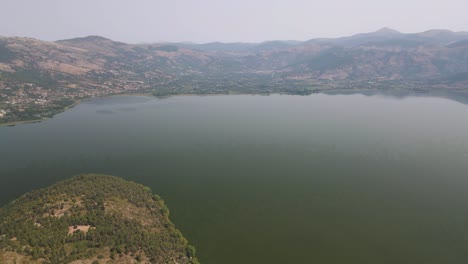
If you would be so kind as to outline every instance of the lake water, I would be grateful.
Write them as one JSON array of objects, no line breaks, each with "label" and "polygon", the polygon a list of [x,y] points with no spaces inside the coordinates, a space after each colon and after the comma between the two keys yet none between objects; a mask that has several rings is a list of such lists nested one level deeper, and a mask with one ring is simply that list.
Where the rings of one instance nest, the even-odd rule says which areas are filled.
[{"label": "lake water", "polygon": [[171,219],[196,248],[200,259],[203,264],[237,263],[468,263],[468,105],[449,99],[434,97],[401,97],[315,94],[310,96],[273,95],[269,96],[182,96],[163,99],[148,97],[121,96],[89,100],[44,122],[0,128],[0,203],[4,204],[27,191],[49,185],[60,179],[83,173],[102,173],[120,176],[149,186],[163,197],[171,210]]}]

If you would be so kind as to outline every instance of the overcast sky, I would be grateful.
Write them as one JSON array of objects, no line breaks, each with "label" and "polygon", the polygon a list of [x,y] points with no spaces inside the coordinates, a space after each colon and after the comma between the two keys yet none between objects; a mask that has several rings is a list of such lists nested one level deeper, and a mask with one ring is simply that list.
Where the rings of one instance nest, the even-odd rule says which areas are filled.
[{"label": "overcast sky", "polygon": [[324,0],[318,1],[310,0],[89,0],[1,0],[0,11],[0,36],[24,36],[48,40],[56,40],[91,35],[99,35],[120,41],[132,43],[168,41],[189,41],[202,43],[214,41],[231,42],[256,42],[279,39],[286,40],[304,40],[320,37],[333,37],[351,35],[357,33],[374,31],[383,27],[389,27],[404,32],[419,32],[434,28],[458,31],[468,31],[468,0]]}]

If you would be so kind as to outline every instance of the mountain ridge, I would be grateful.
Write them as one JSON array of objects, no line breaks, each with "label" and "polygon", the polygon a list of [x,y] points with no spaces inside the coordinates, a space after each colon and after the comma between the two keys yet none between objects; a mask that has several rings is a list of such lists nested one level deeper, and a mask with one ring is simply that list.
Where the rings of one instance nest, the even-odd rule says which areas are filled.
[{"label": "mountain ridge", "polygon": [[[468,37],[468,31],[454,31],[454,30],[439,28],[441,29],[431,29],[419,32],[413,32],[405,33],[393,28],[389,27],[383,27],[374,31],[359,33],[349,35],[339,36],[331,38],[325,38],[317,37],[304,40],[286,39],[275,39],[265,40],[257,42],[239,41],[232,42],[220,41],[201,42],[181,41],[157,41],[140,43],[138,42],[134,42],[114,41],[133,45],[142,45],[165,44],[195,45],[214,44],[214,43],[221,44],[261,44],[267,42],[277,42],[275,41],[284,42],[305,42],[313,40],[326,39],[335,39],[346,38],[355,36],[360,35],[367,35],[371,34],[378,35],[378,34],[385,35],[430,35],[444,33],[459,35],[463,35]],[[77,39],[95,38],[99,38],[107,40],[113,40],[110,38],[98,35],[86,35],[84,36],[71,38],[69,39],[63,39],[47,42],[58,42]],[[1,36],[0,34],[0,38],[3,37],[9,38],[10,37],[18,37],[16,36]]]},{"label": "mountain ridge", "polygon": [[430,30],[419,33],[402,33],[389,28],[383,28],[376,31],[332,39],[314,39],[306,41],[269,41],[258,43],[227,43],[215,42],[202,44],[178,43],[128,44],[99,36],[89,36],[51,42],[19,37],[0,37],[0,111],[7,113],[0,116],[0,124],[23,120],[40,119],[51,116],[81,99],[123,93],[149,93],[159,96],[183,94],[282,93],[305,94],[332,89],[408,89],[412,90],[449,89],[467,89],[468,83],[462,76],[468,71],[468,32],[456,32],[445,30]]}]

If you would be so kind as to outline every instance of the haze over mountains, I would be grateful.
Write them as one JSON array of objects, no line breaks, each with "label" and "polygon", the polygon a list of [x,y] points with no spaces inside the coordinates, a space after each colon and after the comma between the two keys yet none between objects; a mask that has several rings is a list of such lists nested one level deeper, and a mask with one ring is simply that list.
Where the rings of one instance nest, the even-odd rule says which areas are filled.
[{"label": "haze over mountains", "polygon": [[448,30],[442,30],[434,29],[419,33],[412,33],[406,34],[390,28],[385,27],[374,32],[366,33],[361,33],[350,36],[337,38],[320,38],[303,41],[290,40],[286,41],[279,40],[273,41],[267,41],[260,43],[228,43],[214,42],[202,44],[188,43],[177,43],[175,45],[189,47],[202,50],[245,51],[250,50],[257,50],[257,51],[274,48],[283,48],[306,43],[327,43],[347,47],[351,47],[356,46],[370,42],[390,40],[391,39],[395,39],[413,41],[416,43],[426,43],[441,44],[448,43],[466,39],[468,38],[468,32],[455,32]]},{"label": "haze over mountains", "polygon": [[447,30],[430,30],[420,33],[405,34],[389,28],[384,28],[375,32],[358,34],[351,36],[332,39],[313,39],[306,41],[270,41],[259,43],[209,43],[203,44],[181,43],[129,44],[114,41],[98,36],[92,36],[49,42],[29,38],[0,37],[0,108],[6,111],[2,121],[42,118],[55,112],[52,108],[59,109],[81,98],[129,92],[150,92],[156,95],[236,93],[273,93],[278,92],[304,94],[327,89],[353,89],[362,88],[426,90],[431,89],[465,89],[468,84],[468,32],[454,32]]}]

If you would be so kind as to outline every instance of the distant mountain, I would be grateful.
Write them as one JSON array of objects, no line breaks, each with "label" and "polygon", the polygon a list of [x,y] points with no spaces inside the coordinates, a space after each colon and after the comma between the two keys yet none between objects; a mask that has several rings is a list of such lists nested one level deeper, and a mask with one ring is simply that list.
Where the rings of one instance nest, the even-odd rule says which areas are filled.
[{"label": "distant mountain", "polygon": [[189,43],[173,43],[174,45],[185,48],[198,50],[203,51],[212,51],[233,52],[246,51],[256,45],[252,43],[241,43],[243,42],[234,43],[210,42],[212,43],[199,44]]},{"label": "distant mountain", "polygon": [[396,30],[386,27],[385,27],[372,33],[367,33],[367,35],[380,36],[385,37],[398,36],[402,35],[402,33]]},{"label": "distant mountain", "polygon": [[88,43],[107,42],[115,42],[105,37],[94,35],[90,35],[92,36],[79,37],[70,39],[60,40],[59,40],[55,42],[62,43]]},{"label": "distant mountain", "polygon": [[0,37],[0,109],[8,113],[0,117],[0,123],[26,119],[39,119],[52,115],[81,98],[131,92],[146,92],[160,95],[222,93],[263,93],[282,92],[303,94],[326,89],[372,88],[379,87],[409,89],[467,89],[468,81],[463,77],[468,70],[468,32],[454,32],[447,30],[431,30],[420,33],[405,34],[386,27],[378,31],[331,39],[314,39],[306,41],[270,41],[259,43],[224,43],[216,42],[203,44],[181,43],[126,44],[98,36],[92,36],[49,42],[29,38],[9,37]]},{"label": "distant mountain", "polygon": [[330,43],[341,46],[350,47],[354,46],[368,42],[386,40],[399,37],[403,34],[395,30],[388,28],[383,28],[377,31],[368,33],[361,33],[350,36],[337,38],[313,39],[307,41],[307,43]]},{"label": "distant mountain", "polygon": [[161,198],[151,192],[148,187],[108,175],[88,175],[74,177],[60,182],[52,186],[25,194],[0,210],[0,263],[124,263],[175,263],[194,264],[199,263],[195,256],[195,248],[190,245],[169,219],[169,211]]},{"label": "distant mountain", "polygon": [[439,44],[446,44],[459,41],[461,40],[468,39],[468,32],[453,32],[449,30],[430,30],[420,33],[412,34],[408,34],[407,38],[412,38],[423,41],[428,42]]},{"label": "distant mountain", "polygon": [[267,41],[260,43],[229,43],[215,42],[203,44],[183,43],[174,43],[172,44],[180,47],[187,48],[204,51],[229,52],[258,52],[276,49],[286,48],[302,43],[302,41],[284,41],[276,40],[274,41]]},{"label": "distant mountain", "polygon": [[275,41],[266,41],[258,44],[251,48],[255,51],[257,52],[261,52],[268,51],[285,49],[293,47],[299,45],[303,43],[302,41],[292,41],[294,40],[284,41],[277,40]]},{"label": "distant mountain", "polygon": [[314,39],[307,41],[314,43],[322,43],[327,42],[346,47],[351,47],[356,46],[370,42],[381,42],[393,40],[410,41],[416,41],[428,44],[447,44],[468,38],[468,32],[454,32],[447,30],[430,30],[420,33],[413,33],[407,34],[388,28],[383,28],[377,31],[368,33],[362,33],[351,36],[332,39]]}]

